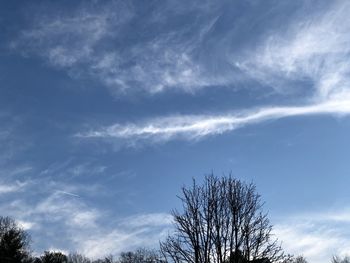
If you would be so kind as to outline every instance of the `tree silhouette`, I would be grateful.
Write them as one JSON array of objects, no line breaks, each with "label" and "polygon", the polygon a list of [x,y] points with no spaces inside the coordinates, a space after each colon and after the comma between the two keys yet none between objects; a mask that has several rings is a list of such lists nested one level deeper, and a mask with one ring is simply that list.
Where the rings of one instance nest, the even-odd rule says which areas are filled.
[{"label": "tree silhouette", "polygon": [[306,259],[302,256],[297,256],[297,257],[293,259],[292,263],[308,263]]},{"label": "tree silhouette", "polygon": [[28,250],[29,246],[29,237],[27,233],[22,229],[18,226],[14,219],[8,217],[4,217],[0,216],[0,262],[19,263],[28,262],[29,258],[29,254]]},{"label": "tree silhouette", "polygon": [[41,263],[68,263],[68,259],[67,256],[60,252],[57,252],[45,251],[43,256],[41,256]]},{"label": "tree silhouette", "polygon": [[190,188],[182,187],[182,195],[178,198],[182,201],[183,209],[182,213],[174,209],[173,213],[175,232],[161,243],[161,250],[164,256],[175,263],[187,262],[192,263],[233,263],[256,262],[280,262],[286,258],[280,246],[271,234],[272,228],[266,213],[263,212],[263,204],[254,184],[247,184],[230,176],[220,178],[210,175],[205,178],[203,185],[198,185],[194,179]]},{"label": "tree silhouette", "polygon": [[91,263],[91,260],[83,255],[82,255],[78,253],[72,253],[68,255],[68,263]]},{"label": "tree silhouette", "polygon": [[143,248],[137,250],[133,252],[123,252],[121,253],[119,258],[118,263],[160,263],[164,262],[156,251],[150,250]]},{"label": "tree silhouette", "polygon": [[350,257],[346,256],[343,258],[338,257],[340,256],[334,256],[332,259],[332,263],[350,263]]}]

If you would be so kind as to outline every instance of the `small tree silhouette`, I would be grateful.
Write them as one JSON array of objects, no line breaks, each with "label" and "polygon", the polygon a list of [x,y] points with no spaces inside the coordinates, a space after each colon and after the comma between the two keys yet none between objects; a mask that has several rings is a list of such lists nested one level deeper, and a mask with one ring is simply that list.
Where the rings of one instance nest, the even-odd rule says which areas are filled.
[{"label": "small tree silhouette", "polygon": [[29,262],[29,254],[28,250],[29,246],[29,237],[27,233],[21,228],[17,224],[14,219],[8,217],[4,217],[0,216],[0,262],[17,263]]},{"label": "small tree silhouette", "polygon": [[41,258],[41,263],[68,263],[68,259],[67,256],[60,252],[45,251],[43,256]]}]

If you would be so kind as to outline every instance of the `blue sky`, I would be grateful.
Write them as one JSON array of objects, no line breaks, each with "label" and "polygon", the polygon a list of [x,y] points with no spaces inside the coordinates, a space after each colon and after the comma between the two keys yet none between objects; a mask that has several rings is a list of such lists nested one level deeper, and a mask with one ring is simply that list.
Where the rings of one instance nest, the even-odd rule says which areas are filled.
[{"label": "blue sky", "polygon": [[142,246],[155,247],[171,228],[170,210],[181,205],[176,197],[182,186],[190,183],[193,177],[199,180],[212,171],[217,175],[232,174],[240,179],[255,183],[264,200],[276,233],[288,253],[304,254],[311,262],[328,262],[333,254],[345,255],[350,249],[349,159],[350,153],[350,36],[350,3],[346,1],[279,1],[275,0],[199,1],[94,1],[9,1],[0,3],[0,144],[0,214],[14,216],[32,235],[34,252],[40,253],[47,249],[79,251],[93,258]]}]

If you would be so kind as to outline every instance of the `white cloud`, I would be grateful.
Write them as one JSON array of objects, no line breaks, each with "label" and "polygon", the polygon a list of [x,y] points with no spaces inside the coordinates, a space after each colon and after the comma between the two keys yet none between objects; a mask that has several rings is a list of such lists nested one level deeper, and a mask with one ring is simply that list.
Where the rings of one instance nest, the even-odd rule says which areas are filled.
[{"label": "white cloud", "polygon": [[349,88],[350,80],[349,76],[350,68],[349,57],[350,53],[350,38],[348,33],[350,29],[350,19],[348,15],[350,8],[349,2],[345,1],[334,1],[327,10],[323,9],[321,11],[307,14],[303,13],[289,26],[287,31],[265,36],[266,40],[253,52],[237,62],[237,66],[239,67],[252,77],[262,82],[282,91],[290,87],[281,85],[288,85],[288,81],[297,79],[301,80],[305,79],[310,80],[311,84],[306,86],[313,86],[315,98],[319,100],[326,100],[330,98],[338,97],[345,93],[349,97]]},{"label": "white cloud", "polygon": [[26,135],[21,134],[22,129],[24,123],[22,118],[17,115],[10,112],[6,112],[0,111],[0,125],[1,123],[0,132],[0,142],[1,146],[0,153],[0,165],[2,165],[2,171],[0,171],[0,175],[1,174],[6,171],[12,174],[7,174],[2,176],[7,176],[16,175],[12,171],[16,170],[20,173],[19,169],[21,169],[24,167],[18,168],[14,168],[9,171],[6,169],[9,161],[13,160],[18,154],[22,152],[30,146],[31,142],[28,140]]},{"label": "white cloud", "polygon": [[56,162],[47,166],[46,168],[40,171],[40,175],[47,177],[62,177],[69,176],[70,178],[82,176],[84,177],[100,175],[106,172],[107,166],[102,165],[95,161],[83,162],[76,161],[73,157],[61,162]]},{"label": "white cloud", "polygon": [[15,183],[9,184],[4,183],[0,183],[0,195],[3,194],[11,193],[15,193],[21,191],[26,186],[28,182],[24,182],[16,181]]},{"label": "white cloud", "polygon": [[277,237],[283,242],[282,245],[286,252],[295,254],[296,255],[304,255],[310,263],[316,262],[319,263],[323,263],[330,262],[333,255],[345,256],[349,254],[350,248],[350,243],[349,239],[350,233],[348,229],[350,220],[347,215],[344,221],[344,211],[340,210],[334,210],[332,211],[326,211],[295,215],[291,215],[285,218],[280,218],[279,223],[275,225],[274,230]]},{"label": "white cloud", "polygon": [[[254,78],[280,92],[290,91],[290,80],[311,80],[308,89],[314,89],[313,97],[319,99],[327,99],[348,94],[350,63],[348,63],[350,38],[347,33],[350,28],[350,20],[348,16],[350,5],[345,1],[335,1],[325,9],[312,12],[303,10],[290,25],[265,36],[256,49],[248,48],[243,53],[241,49],[231,49],[235,38],[240,38],[234,27],[227,27],[224,36],[220,35],[216,41],[217,45],[207,48],[204,41],[220,18],[224,4],[212,4],[209,0],[201,5],[165,2],[142,17],[137,17],[134,7],[121,0],[97,5],[85,4],[62,15],[55,12],[48,16],[36,15],[27,29],[23,29],[18,38],[11,43],[13,48],[28,55],[40,56],[52,66],[65,70],[71,75],[78,78],[88,76],[96,79],[108,87],[114,93],[133,93],[138,89],[151,93],[156,93],[170,89],[178,89],[193,93],[199,89],[210,86],[229,85],[237,87],[243,78]],[[178,16],[193,17],[191,12],[195,12],[198,22],[181,27],[172,27],[168,25],[169,21],[178,20]],[[145,27],[153,28],[166,27],[165,31],[160,30],[157,34],[148,33],[146,38],[142,33],[146,28],[137,25],[140,19]],[[236,68],[247,74],[237,74]],[[128,43],[127,38],[133,38]]]},{"label": "white cloud", "polygon": [[24,230],[26,231],[31,229],[35,227],[37,225],[34,223],[29,221],[17,220],[18,225]]},{"label": "white cloud", "polygon": [[58,193],[71,196],[74,197],[81,197],[78,195],[70,192],[59,190],[57,190],[56,193]]},{"label": "white cloud", "polygon": [[99,258],[105,256],[109,253],[110,254],[117,254],[124,251],[128,251],[147,244],[153,243],[155,245],[154,239],[150,238],[146,241],[139,237],[140,232],[128,232],[117,230],[113,230],[107,233],[92,235],[89,239],[81,240],[77,240],[80,244],[80,249],[83,253],[89,257],[95,258]]},{"label": "white cloud", "polygon": [[12,192],[16,192],[21,188],[17,185],[2,185],[4,184],[0,185],[0,194],[8,193]]},{"label": "white cloud", "polygon": [[[150,213],[151,214],[135,215],[122,219],[119,224],[116,224],[112,230],[109,230],[101,228],[91,234],[86,238],[82,236],[78,237],[76,241],[80,251],[90,257],[95,258],[103,257],[107,254],[118,254],[124,251],[128,251],[142,247],[152,248],[156,248],[161,240],[165,238],[171,228],[172,221],[168,218],[172,217],[168,214]],[[141,220],[145,220],[142,223]]]},{"label": "white cloud", "polygon": [[350,114],[350,99],[346,98],[342,100],[330,100],[323,103],[304,106],[288,107],[268,107],[249,112],[241,112],[230,114],[215,116],[183,116],[169,117],[154,119],[144,123],[138,124],[129,124],[123,125],[117,124],[100,129],[77,134],[76,136],[84,138],[106,138],[127,139],[135,141],[145,139],[156,141],[164,141],[176,138],[189,139],[189,140],[200,139],[206,136],[224,133],[247,125],[259,123],[268,120],[273,120],[293,116],[324,114],[328,114],[341,116]]},{"label": "white cloud", "polygon": [[165,213],[150,213],[152,214],[148,214],[134,215],[130,217],[123,219],[121,223],[123,225],[134,228],[136,227],[151,226],[161,226],[168,225],[172,224],[173,220],[172,219],[172,215]]},{"label": "white cloud", "polygon": [[132,215],[121,217],[116,216],[110,211],[103,210],[93,207],[86,197],[85,188],[78,185],[66,185],[65,183],[53,182],[43,179],[36,181],[32,180],[30,185],[27,187],[10,202],[0,202],[0,214],[11,216],[15,218],[20,226],[31,233],[36,253],[40,254],[42,251],[54,248],[58,251],[78,251],[90,257],[97,258],[105,256],[109,254],[117,254],[123,251],[135,249],[139,247],[147,247],[152,248],[157,247],[160,239],[164,238],[171,226],[171,215],[164,213],[149,213]]},{"label": "white cloud", "polygon": [[[217,10],[221,5],[201,1],[200,5],[179,2],[175,3],[164,1],[142,17],[136,17],[134,7],[124,1],[115,1],[96,5],[86,3],[77,9],[67,12],[63,15],[55,12],[49,16],[36,15],[27,28],[21,31],[19,37],[10,43],[13,49],[27,56],[38,56],[44,59],[49,65],[66,71],[74,78],[88,77],[96,79],[109,88],[113,94],[130,93],[140,90],[153,94],[170,89],[175,89],[193,92],[201,88],[213,85],[225,85],[232,82],[232,72],[225,77],[220,74],[208,72],[205,63],[198,62],[193,55],[194,51],[199,47],[201,41],[214,25],[218,18]],[[197,21],[190,26],[172,27],[168,25],[169,20],[177,21],[186,15],[193,20],[192,12],[196,12]],[[166,31],[159,28],[166,27]]]},{"label": "white cloud", "polygon": [[[77,134],[78,137],[87,138],[107,138],[126,139],[133,142],[140,140],[164,141],[176,138],[189,139],[199,139],[209,135],[219,134],[237,129],[246,125],[292,116],[311,115],[317,114],[346,115],[350,114],[350,38],[348,33],[350,29],[350,19],[348,15],[350,11],[350,3],[343,1],[337,1],[327,10],[302,17],[303,20],[297,20],[292,23],[286,33],[281,32],[267,36],[266,40],[261,43],[255,51],[249,50],[248,55],[242,56],[238,60],[234,53],[231,57],[233,63],[249,76],[282,92],[295,87],[291,82],[296,81],[308,81],[309,84],[300,85],[297,89],[311,89],[299,94],[312,94],[302,98],[303,104],[295,106],[278,106],[270,105],[252,110],[244,110],[233,113],[215,115],[179,116],[162,117],[138,123],[117,124]],[[176,82],[185,87],[187,82],[192,87],[202,85],[193,83],[185,76],[195,74],[197,66],[189,64],[188,69],[181,73],[176,73]],[[160,87],[166,86],[173,81],[171,76],[166,76]],[[186,68],[186,61],[191,61],[182,53],[184,62],[178,59],[182,69]],[[193,79],[209,83],[203,75]],[[161,68],[158,75],[162,72],[166,75],[166,69]],[[135,76],[141,76],[143,72],[138,72]],[[182,78],[179,74],[184,76],[184,84]]]},{"label": "white cloud", "polygon": [[48,16],[41,16],[35,17],[34,23],[30,29],[21,31],[19,38],[12,42],[11,46],[15,49],[23,48],[25,53],[33,53],[47,59],[50,64],[62,68],[70,68],[78,64],[89,62],[94,55],[96,47],[101,40],[117,33],[120,26],[131,18],[132,14],[125,4],[118,2],[118,4],[113,3],[105,5],[99,4],[99,6],[91,5],[82,6],[78,9],[63,15],[55,11]]},{"label": "white cloud", "polygon": [[87,207],[82,200],[78,199],[76,195],[69,193],[65,191],[57,191],[46,198],[38,203],[37,203],[35,207],[32,207],[32,213],[43,217],[50,221],[58,223],[60,221],[65,223],[67,227],[75,227],[80,228],[93,227],[100,216],[100,212],[94,209]]}]

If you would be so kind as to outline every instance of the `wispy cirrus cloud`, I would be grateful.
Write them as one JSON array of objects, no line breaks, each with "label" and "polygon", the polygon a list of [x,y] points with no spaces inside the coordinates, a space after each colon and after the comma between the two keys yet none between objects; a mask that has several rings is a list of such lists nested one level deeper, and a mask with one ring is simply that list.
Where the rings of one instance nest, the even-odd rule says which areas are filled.
[{"label": "wispy cirrus cloud", "polygon": [[165,213],[151,213],[153,214],[148,214],[134,215],[130,217],[123,219],[121,224],[129,227],[133,227],[135,228],[145,226],[162,226],[171,225],[173,221],[173,216],[169,214]]},{"label": "wispy cirrus cloud", "polygon": [[112,2],[110,4],[97,6],[93,4],[88,3],[73,11],[63,14],[59,12],[51,11],[47,10],[50,15],[38,15],[31,21],[33,26],[25,30],[21,31],[17,39],[11,42],[11,47],[16,50],[20,49],[25,55],[34,54],[46,59],[50,65],[69,70],[75,66],[82,65],[85,63],[91,63],[94,59],[94,55],[101,40],[111,37],[119,32],[121,26],[131,18],[132,14],[127,5],[117,1],[116,3]]},{"label": "wispy cirrus cloud", "polygon": [[[27,56],[38,56],[45,60],[49,65],[66,71],[73,77],[78,78],[85,77],[96,79],[110,89],[114,93],[132,93],[136,91],[145,91],[149,93],[157,93],[171,88],[191,92],[203,87],[230,83],[232,81],[217,74],[213,74],[207,71],[206,65],[197,60],[194,56],[203,38],[213,27],[219,16],[215,11],[223,7],[208,1],[201,1],[200,5],[168,1],[143,7],[149,11],[143,14],[142,21],[138,15],[141,7],[125,1],[110,1],[102,3],[85,2],[75,10],[63,14],[54,12],[49,16],[36,15],[34,20],[28,28],[22,30],[17,38],[11,42],[11,48]],[[187,20],[193,21],[191,25],[180,22],[185,16]],[[172,27],[170,21],[175,21]]]},{"label": "wispy cirrus cloud", "polygon": [[3,194],[11,193],[15,193],[21,191],[27,184],[27,182],[23,182],[17,181],[15,182],[10,184],[6,183],[1,183],[0,181],[0,195]]},{"label": "wispy cirrus cloud", "polygon": [[350,62],[349,64],[350,51],[349,46],[350,42],[350,38],[348,34],[350,27],[350,20],[348,16],[350,5],[347,1],[334,1],[331,5],[320,10],[306,15],[303,13],[289,26],[287,31],[273,34],[267,34],[263,43],[250,54],[243,58],[242,62],[238,61],[236,65],[249,75],[261,82],[281,90],[288,89],[288,82],[295,80],[304,80],[309,82],[309,85],[302,85],[292,88],[307,88],[313,91],[311,94],[315,100],[324,100],[345,96],[349,97],[349,83]]},{"label": "wispy cirrus cloud", "polygon": [[[78,78],[87,76],[96,79],[111,89],[113,93],[134,93],[136,89],[152,93],[174,89],[194,92],[204,87],[223,86],[229,85],[238,89],[242,80],[255,79],[279,92],[285,92],[291,89],[299,89],[295,85],[291,88],[290,81],[310,80],[308,89],[317,89],[314,93],[323,96],[329,95],[330,90],[348,83],[346,79],[349,66],[346,58],[349,52],[348,23],[348,2],[336,1],[323,9],[311,12],[302,9],[289,26],[280,28],[275,24],[272,33],[256,32],[259,36],[257,48],[251,48],[254,39],[244,38],[240,29],[233,25],[222,25],[229,11],[233,12],[235,4],[221,3],[206,1],[195,4],[167,1],[154,5],[138,7],[131,2],[116,1],[102,3],[85,2],[74,9],[63,14],[51,10],[47,16],[36,14],[28,27],[20,31],[18,38],[12,41],[11,48],[28,56],[40,56],[50,65],[66,71],[72,76]],[[252,13],[256,12],[254,1],[246,1],[247,7]],[[247,42],[245,48],[235,46],[235,42],[242,39]],[[238,17],[236,23],[240,25],[250,22],[234,15]],[[142,13],[138,8],[147,8],[147,14]],[[252,19],[247,12],[247,20]],[[210,40],[215,37],[215,44]],[[267,8],[266,13],[273,12]]]},{"label": "wispy cirrus cloud", "polygon": [[181,116],[160,118],[139,124],[132,124],[122,125],[118,124],[104,128],[76,134],[77,137],[86,138],[110,138],[123,139],[135,141],[140,140],[151,140],[157,142],[165,141],[176,138],[192,140],[200,139],[207,136],[225,133],[248,125],[260,123],[267,120],[274,120],[287,117],[295,116],[323,114],[341,116],[350,114],[350,100],[345,99],[343,100],[331,100],[324,103],[292,107],[268,107],[249,112],[240,112],[231,114],[215,116]]},{"label": "wispy cirrus cloud", "polygon": [[[108,253],[117,254],[124,251],[128,251],[142,247],[151,248],[158,246],[160,240],[164,239],[172,228],[172,225],[171,215],[164,213],[149,213],[147,214],[133,215],[123,219],[114,225],[114,229],[100,229],[88,238],[84,238],[80,237],[77,241],[79,245],[79,250],[84,252],[87,256],[95,258],[104,256]],[[141,221],[145,219],[147,221]]]},{"label": "wispy cirrus cloud", "polygon": [[52,249],[59,251],[77,251],[93,258],[100,258],[110,254],[116,255],[123,251],[144,247],[152,248],[158,245],[159,240],[165,237],[171,227],[172,220],[170,215],[165,213],[154,213],[132,214],[125,216],[117,216],[111,211],[94,207],[88,198],[87,188],[83,185],[54,181],[49,178],[29,181],[19,192],[19,188],[0,188],[0,196],[3,190],[13,195],[7,202],[0,202],[0,214],[11,216],[18,220],[18,224],[33,235],[33,246],[38,254],[45,250]]},{"label": "wispy cirrus cloud", "polygon": [[343,1],[336,1],[327,10],[323,9],[294,21],[288,28],[287,32],[279,32],[267,35],[255,49],[250,49],[239,57],[232,53],[230,57],[232,63],[242,70],[242,74],[258,81],[263,86],[270,86],[279,92],[288,93],[292,89],[299,89],[303,97],[296,106],[269,105],[254,109],[245,109],[232,113],[213,115],[182,115],[157,118],[137,123],[117,124],[77,134],[80,138],[110,138],[129,139],[133,141],[145,139],[153,141],[164,141],[176,138],[189,139],[199,139],[209,135],[213,135],[231,131],[252,124],[293,116],[324,114],[329,115],[341,116],[350,114],[350,65],[349,61],[350,55],[350,38],[348,34],[350,22],[347,14],[350,10],[350,4]]},{"label": "wispy cirrus cloud", "polygon": [[[15,158],[15,157],[26,149],[30,147],[31,143],[30,141],[26,140],[25,136],[21,132],[22,128],[23,130],[24,123],[23,119],[19,116],[9,111],[3,111],[0,108],[0,142],[1,146],[0,153],[0,163],[3,167],[3,171],[8,162]],[[9,171],[5,171],[10,175],[16,173],[20,173],[22,169],[26,169],[23,167],[17,167]]]},{"label": "wispy cirrus cloud", "polygon": [[345,256],[349,254],[350,245],[348,228],[350,223],[348,209],[344,209],[342,210],[333,210],[317,211],[306,214],[289,215],[285,218],[280,218],[279,223],[275,225],[274,230],[275,234],[282,242],[283,248],[290,253],[293,253],[297,255],[303,254],[309,262],[316,262],[325,263],[330,261],[333,254],[334,255]]},{"label": "wispy cirrus cloud", "polygon": [[[349,114],[350,90],[350,72],[349,53],[350,39],[348,35],[350,21],[347,14],[350,10],[350,5],[343,1],[336,1],[328,6],[312,12],[303,9],[291,20],[289,25],[262,33],[253,49],[247,40],[247,48],[230,48],[239,34],[238,28],[219,25],[225,9],[229,9],[226,3],[215,5],[208,1],[198,6],[167,2],[151,7],[140,23],[138,19],[139,10],[134,5],[116,1],[97,6],[91,3],[62,15],[55,14],[50,17],[40,17],[26,29],[22,30],[18,39],[13,42],[13,47],[17,49],[21,48],[29,54],[41,56],[51,65],[67,71],[78,77],[82,74],[96,78],[110,88],[113,93],[132,93],[136,90],[143,90],[153,94],[173,88],[193,92],[204,87],[233,85],[236,89],[240,80],[255,80],[262,87],[269,86],[278,93],[286,94],[296,92],[302,97],[296,105],[268,105],[253,109],[243,109],[234,113],[226,113],[206,115],[182,115],[161,117],[133,123],[119,123],[78,133],[79,138],[118,138],[133,141],[144,139],[155,141],[164,141],[175,138],[198,139],[211,135],[224,133],[250,124],[292,116],[320,114],[345,115]],[[213,34],[217,34],[217,45],[212,45],[209,40]],[[179,17],[187,17],[186,23],[179,23]],[[249,1],[248,6],[253,9],[254,4]],[[176,25],[169,25],[172,20]]]}]

